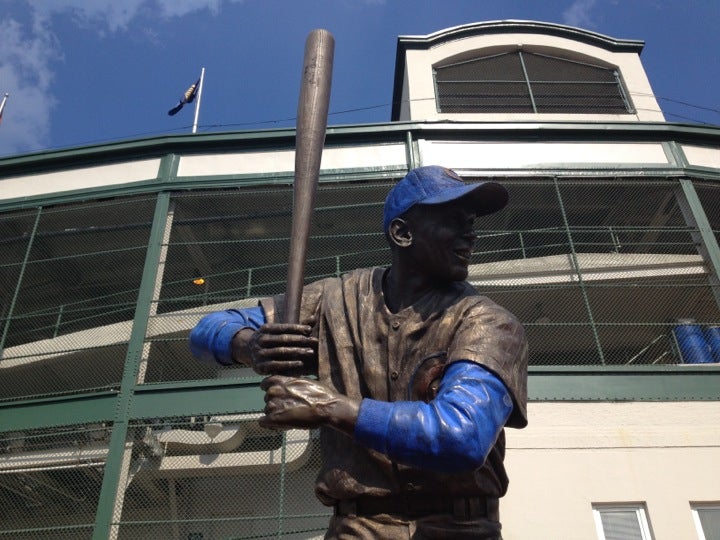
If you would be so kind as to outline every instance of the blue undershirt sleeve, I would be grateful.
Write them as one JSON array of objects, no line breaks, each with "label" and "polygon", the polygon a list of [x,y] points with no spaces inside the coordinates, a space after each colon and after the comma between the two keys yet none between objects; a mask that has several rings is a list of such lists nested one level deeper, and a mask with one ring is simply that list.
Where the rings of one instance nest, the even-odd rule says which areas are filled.
[{"label": "blue undershirt sleeve", "polygon": [[442,379],[436,398],[428,403],[419,401],[405,402],[386,402],[368,399],[362,400],[354,434],[356,442],[382,453],[399,463],[445,473],[450,473],[474,470],[482,465],[513,409],[512,399],[502,381],[495,375],[478,364],[468,361],[456,361],[448,366]]},{"label": "blue undershirt sleeve", "polygon": [[233,364],[232,355],[232,339],[239,330],[246,328],[259,329],[266,321],[265,314],[261,306],[239,310],[235,309],[211,313],[203,317],[192,330],[189,338],[191,351],[194,356],[205,363],[228,365]]}]

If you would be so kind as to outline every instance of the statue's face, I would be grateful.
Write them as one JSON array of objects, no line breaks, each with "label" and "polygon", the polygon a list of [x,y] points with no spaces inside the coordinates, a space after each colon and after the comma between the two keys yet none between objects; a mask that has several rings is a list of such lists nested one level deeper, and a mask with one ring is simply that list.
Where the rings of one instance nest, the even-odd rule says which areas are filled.
[{"label": "statue's face", "polygon": [[475,214],[456,202],[437,205],[421,205],[413,208],[406,216],[412,239],[409,253],[413,258],[419,272],[424,274],[429,279],[441,282],[461,281],[467,278],[470,261],[476,238],[473,229]]}]

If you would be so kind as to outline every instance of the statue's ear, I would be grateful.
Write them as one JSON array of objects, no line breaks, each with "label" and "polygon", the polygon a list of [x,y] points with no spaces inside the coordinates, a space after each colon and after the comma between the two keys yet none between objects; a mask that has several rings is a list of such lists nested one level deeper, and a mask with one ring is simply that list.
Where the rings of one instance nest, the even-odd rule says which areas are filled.
[{"label": "statue's ear", "polygon": [[391,222],[388,229],[388,235],[392,243],[399,247],[409,247],[412,243],[412,233],[408,224],[403,218],[394,218]]}]

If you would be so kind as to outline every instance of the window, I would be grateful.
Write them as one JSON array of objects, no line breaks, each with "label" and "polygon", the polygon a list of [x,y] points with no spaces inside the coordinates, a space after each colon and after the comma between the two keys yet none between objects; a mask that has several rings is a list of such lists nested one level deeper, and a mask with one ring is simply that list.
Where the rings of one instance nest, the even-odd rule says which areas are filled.
[{"label": "window", "polygon": [[698,535],[699,540],[715,540],[720,539],[720,504],[714,505],[693,505],[692,512]]},{"label": "window", "polygon": [[597,532],[599,540],[653,540],[643,504],[631,504],[629,505],[609,505],[595,506],[593,510]]},{"label": "window", "polygon": [[437,97],[438,113],[492,113],[496,112],[529,113],[629,114],[633,112],[619,75],[616,69],[558,57],[518,50],[436,67],[434,72]]}]

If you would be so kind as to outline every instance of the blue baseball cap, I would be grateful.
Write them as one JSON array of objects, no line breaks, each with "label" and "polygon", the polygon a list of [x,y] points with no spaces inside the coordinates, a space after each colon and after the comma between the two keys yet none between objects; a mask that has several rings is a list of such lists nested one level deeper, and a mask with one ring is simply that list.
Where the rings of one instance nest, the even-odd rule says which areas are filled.
[{"label": "blue baseball cap", "polygon": [[466,184],[453,170],[439,166],[424,166],[412,170],[392,188],[385,200],[384,209],[383,230],[387,231],[392,220],[398,217],[417,204],[429,205],[440,204],[460,199],[479,216],[491,214],[505,207],[509,197],[506,188],[497,182],[485,182]]}]

